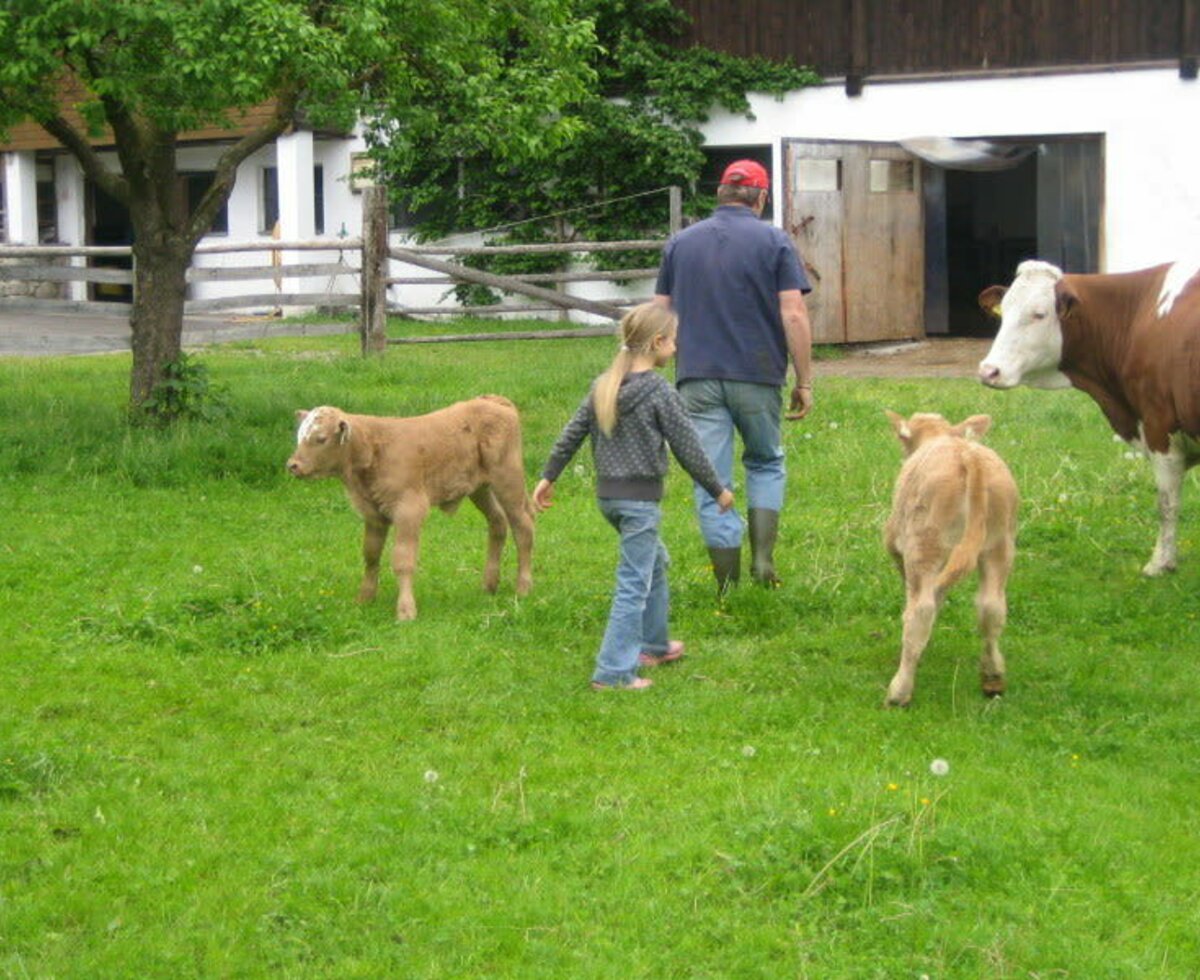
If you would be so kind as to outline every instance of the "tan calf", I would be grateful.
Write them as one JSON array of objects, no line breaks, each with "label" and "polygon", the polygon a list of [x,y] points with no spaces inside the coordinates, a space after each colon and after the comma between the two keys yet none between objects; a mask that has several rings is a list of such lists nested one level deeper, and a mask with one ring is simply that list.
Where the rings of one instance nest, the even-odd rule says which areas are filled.
[{"label": "tan calf", "polygon": [[976,601],[979,629],[984,639],[980,665],[983,693],[991,697],[1005,690],[1005,664],[997,643],[1007,618],[1006,583],[1015,556],[1018,492],[1007,466],[995,452],[977,442],[990,428],[991,417],[979,414],[953,426],[938,414],[918,413],[907,420],[890,410],[887,414],[907,456],[896,482],[892,511],[884,530],[884,543],[904,576],[906,595],[900,665],[888,688],[886,704],[904,706],[911,702],[916,670],[945,595],[957,581],[978,567],[979,585]]},{"label": "tan calf", "polygon": [[412,586],[421,528],[431,506],[452,514],[464,497],[469,497],[488,520],[488,548],[482,586],[491,593],[498,587],[501,552],[511,525],[518,555],[517,594],[527,594],[532,583],[533,512],[526,493],[519,415],[514,405],[502,396],[484,395],[419,417],[393,418],[349,414],[329,405],[298,413],[297,448],[286,464],[290,473],[301,478],[338,477],[344,484],[351,502],[364,519],[364,574],[357,601],[370,602],[377,593],[380,556],[390,526],[396,527],[392,564],[398,581],[397,620],[411,620],[417,615]]}]

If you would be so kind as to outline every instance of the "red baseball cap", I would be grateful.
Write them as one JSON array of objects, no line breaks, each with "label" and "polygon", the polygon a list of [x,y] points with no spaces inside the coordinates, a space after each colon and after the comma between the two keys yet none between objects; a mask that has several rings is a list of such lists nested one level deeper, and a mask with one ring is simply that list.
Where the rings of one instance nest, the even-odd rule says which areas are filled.
[{"label": "red baseball cap", "polygon": [[732,162],[727,166],[719,183],[769,190],[770,182],[766,169],[756,161],[747,159]]}]

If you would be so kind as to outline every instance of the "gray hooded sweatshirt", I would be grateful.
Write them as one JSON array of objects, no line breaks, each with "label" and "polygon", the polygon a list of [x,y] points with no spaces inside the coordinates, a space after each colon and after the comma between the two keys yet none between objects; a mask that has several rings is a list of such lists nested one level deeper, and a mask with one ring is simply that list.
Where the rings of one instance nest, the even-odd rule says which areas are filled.
[{"label": "gray hooded sweatshirt", "polygon": [[560,435],[543,470],[542,478],[554,482],[590,434],[597,477],[596,493],[599,498],[646,500],[661,500],[669,463],[667,446],[693,479],[716,499],[724,488],[714,467],[701,444],[697,433],[676,390],[663,376],[652,370],[627,374],[619,390],[616,425],[611,436],[605,436],[598,425],[591,390]]}]

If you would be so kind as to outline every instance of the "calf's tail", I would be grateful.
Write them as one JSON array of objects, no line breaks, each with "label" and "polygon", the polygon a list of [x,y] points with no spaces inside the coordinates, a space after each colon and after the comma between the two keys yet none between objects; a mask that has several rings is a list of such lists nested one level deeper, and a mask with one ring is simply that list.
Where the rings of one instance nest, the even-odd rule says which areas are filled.
[{"label": "calf's tail", "polygon": [[976,567],[986,536],[987,503],[982,461],[975,452],[969,451],[964,454],[963,461],[966,472],[965,505],[966,510],[963,534],[950,553],[936,583],[936,588],[939,594],[946,592],[958,581]]}]

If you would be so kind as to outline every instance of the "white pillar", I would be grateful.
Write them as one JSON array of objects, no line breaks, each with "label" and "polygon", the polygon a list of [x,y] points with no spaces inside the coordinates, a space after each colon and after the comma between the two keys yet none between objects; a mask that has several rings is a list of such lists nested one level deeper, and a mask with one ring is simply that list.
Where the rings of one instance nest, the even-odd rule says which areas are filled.
[{"label": "white pillar", "polygon": [[38,245],[38,229],[35,155],[33,151],[16,151],[5,154],[5,187],[7,238],[10,244]]},{"label": "white pillar", "polygon": [[314,231],[313,137],[311,131],[299,131],[279,137],[276,148],[281,236],[284,240],[312,239]]},{"label": "white pillar", "polygon": [[[314,223],[313,137],[311,131],[297,131],[277,138],[276,153],[279,205],[280,238],[285,241],[308,240],[314,237]],[[312,290],[308,280],[297,278],[283,279],[283,292],[306,292]],[[313,253],[284,251],[281,258],[284,265],[291,265],[311,259]]]},{"label": "white pillar", "polygon": [[[54,177],[56,190],[57,222],[60,242],[64,244],[81,245],[87,244],[87,237],[84,174],[76,158],[66,153],[55,157]],[[87,282],[70,282],[68,286],[68,299],[80,301],[87,299]],[[70,260],[71,266],[84,267],[88,263],[85,256],[74,256]]]}]

